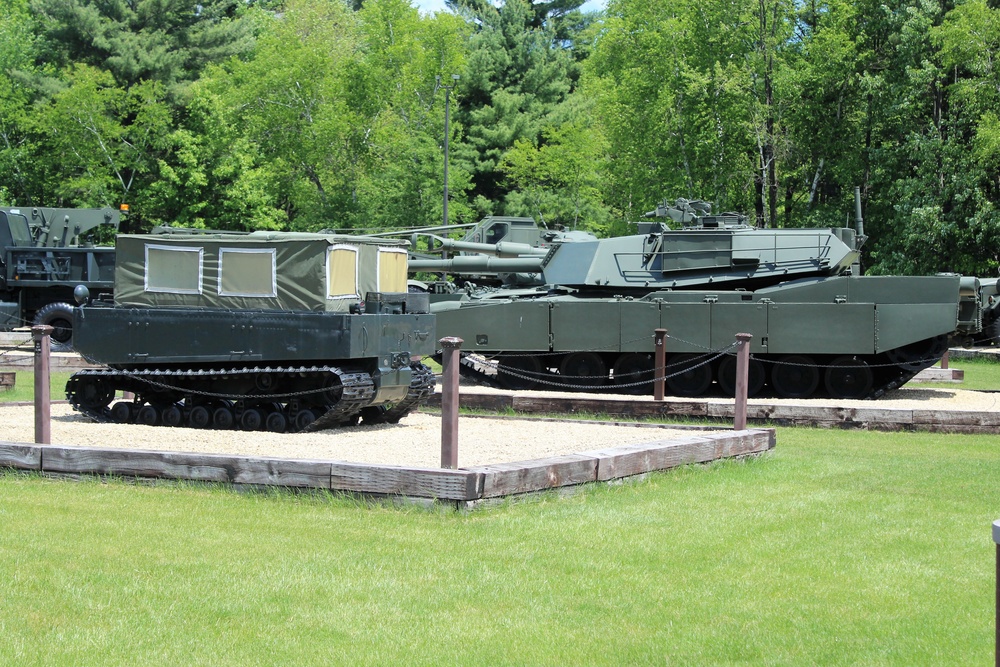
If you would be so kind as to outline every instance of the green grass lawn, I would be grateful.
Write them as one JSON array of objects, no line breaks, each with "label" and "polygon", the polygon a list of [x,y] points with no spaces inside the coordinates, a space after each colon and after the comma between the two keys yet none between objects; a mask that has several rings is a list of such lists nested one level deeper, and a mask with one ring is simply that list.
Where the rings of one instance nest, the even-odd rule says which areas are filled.
[{"label": "green grass lawn", "polygon": [[0,479],[0,665],[353,665],[357,664],[494,665],[657,664],[704,665],[987,665],[993,656],[995,551],[989,527],[1000,515],[1000,450],[996,437],[780,428],[775,451],[758,459],[685,468],[617,486],[593,486],[567,498],[554,496],[467,513],[390,507],[322,496],[244,493],[200,486],[55,481],[10,473]]},{"label": "green grass lawn", "polygon": [[[922,383],[923,386],[937,386],[975,390],[1000,390],[1000,363],[993,361],[977,359],[950,359],[948,368],[963,370],[965,375],[962,383]],[[916,384],[908,386],[922,386]]]},{"label": "green grass lawn", "polygon": [[[35,375],[33,371],[23,371],[17,370],[15,384],[13,390],[0,392],[0,402],[30,402],[34,400],[34,379]],[[66,400],[66,394],[65,390],[66,384],[72,373],[68,372],[56,372],[50,374],[50,400]]]}]

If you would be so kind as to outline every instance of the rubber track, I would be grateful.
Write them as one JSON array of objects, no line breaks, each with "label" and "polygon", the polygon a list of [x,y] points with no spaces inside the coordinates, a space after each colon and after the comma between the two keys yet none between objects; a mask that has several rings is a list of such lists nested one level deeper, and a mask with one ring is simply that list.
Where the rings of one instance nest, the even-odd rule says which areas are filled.
[{"label": "rubber track", "polygon": [[343,390],[340,400],[325,413],[299,432],[313,432],[343,425],[370,403],[375,398],[375,387],[370,375],[366,373],[352,373],[346,374],[336,369],[324,366],[340,378]]},{"label": "rubber track", "polygon": [[384,412],[377,421],[389,423],[396,423],[408,414],[416,407],[434,393],[436,383],[436,379],[431,369],[425,365],[420,363],[411,365],[412,379],[406,395],[403,399]]},{"label": "rubber track", "polygon": [[[67,384],[67,398],[75,410],[100,423],[115,423],[110,416],[109,404],[99,408],[87,408],[81,405],[75,388],[83,377],[112,378],[121,377],[147,379],[169,386],[172,378],[183,377],[208,378],[215,376],[261,373],[332,373],[337,375],[343,388],[341,399],[326,412],[300,432],[311,432],[342,425],[372,402],[375,396],[375,386],[369,374],[361,372],[345,373],[339,368],[328,366],[301,366],[296,367],[263,367],[220,369],[204,369],[181,371],[163,371],[155,369],[128,370],[105,368],[80,370],[72,376]],[[267,400],[267,394],[260,394],[259,399]]]}]

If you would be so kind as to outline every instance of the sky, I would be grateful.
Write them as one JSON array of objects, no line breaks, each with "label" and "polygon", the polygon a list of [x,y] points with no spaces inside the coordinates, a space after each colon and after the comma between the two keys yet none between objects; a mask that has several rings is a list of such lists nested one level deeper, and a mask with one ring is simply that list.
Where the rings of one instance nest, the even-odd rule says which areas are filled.
[{"label": "sky", "polygon": [[[431,13],[444,10],[445,6],[444,0],[413,0],[413,4],[419,8],[422,13]],[[606,0],[587,0],[580,8],[584,11],[593,11],[601,9],[606,5]]]}]

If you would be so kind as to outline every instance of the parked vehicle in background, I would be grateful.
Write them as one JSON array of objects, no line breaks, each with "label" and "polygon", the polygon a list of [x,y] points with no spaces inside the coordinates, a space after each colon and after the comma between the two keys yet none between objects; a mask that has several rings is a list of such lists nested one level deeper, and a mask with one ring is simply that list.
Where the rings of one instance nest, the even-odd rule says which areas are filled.
[{"label": "parked vehicle in background", "polygon": [[21,326],[46,325],[54,327],[52,338],[54,343],[70,346],[72,341],[73,291],[77,285],[85,284],[93,295],[110,294],[113,288],[115,247],[95,245],[99,234],[111,239],[117,233],[122,213],[110,207],[98,209],[23,207],[0,207],[0,330],[8,331]]}]

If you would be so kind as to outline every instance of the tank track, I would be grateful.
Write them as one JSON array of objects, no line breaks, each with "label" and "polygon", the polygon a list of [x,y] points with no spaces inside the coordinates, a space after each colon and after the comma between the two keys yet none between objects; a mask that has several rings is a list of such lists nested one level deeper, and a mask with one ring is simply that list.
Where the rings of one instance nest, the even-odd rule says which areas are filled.
[{"label": "tank track", "polygon": [[[372,401],[377,393],[370,374],[363,372],[346,372],[333,366],[298,366],[293,367],[264,367],[184,370],[95,368],[82,370],[74,374],[67,383],[66,396],[73,408],[97,422],[116,423],[122,421],[113,416],[111,404],[117,391],[129,391],[137,395],[133,405],[164,403],[175,405],[185,411],[192,407],[187,404],[187,395],[210,395],[190,387],[179,387],[176,383],[194,379],[200,382],[240,375],[266,375],[270,377],[285,377],[303,374],[318,376],[329,374],[337,377],[339,382],[336,388],[340,398],[334,403],[326,406],[324,413],[316,415],[315,404],[296,408],[296,413],[312,409],[314,418],[298,427],[292,419],[286,420],[291,431],[310,432],[356,423],[361,413]],[[270,401],[268,392],[227,397],[253,401],[254,405]],[[325,390],[319,388],[295,393],[304,396],[320,394]],[[282,407],[282,412],[287,415],[294,398]],[[287,395],[275,393],[275,399]]]},{"label": "tank track", "polygon": [[380,407],[363,408],[362,413],[362,421],[367,424],[388,423],[397,423],[434,393],[436,384],[436,378],[432,370],[427,366],[421,363],[411,365],[412,379],[406,395],[402,400],[386,409]]},{"label": "tank track", "polygon": [[[872,374],[872,387],[867,391],[851,398],[877,400],[889,392],[903,386],[920,371],[933,365],[938,359],[905,360],[893,363],[888,353],[878,355],[856,356],[857,361],[867,363]],[[506,390],[511,389],[501,383],[496,368],[496,359],[489,359],[487,355],[471,355],[462,353],[458,372],[462,378],[476,384]],[[546,371],[532,389],[538,391],[597,391],[611,393],[635,393],[609,382],[602,386],[581,386],[580,380],[560,382],[561,375]],[[819,397],[829,395],[824,390],[822,378],[825,366],[818,363],[815,367],[821,377],[819,385],[808,397]],[[755,357],[766,366],[771,366],[776,359],[765,356]],[[714,387],[694,395],[699,396],[716,394],[718,389]],[[769,388],[757,396],[777,395]],[[433,358],[440,362],[442,357],[439,353]],[[550,355],[547,351],[538,355]],[[665,391],[670,394],[668,386]],[[526,355],[531,353],[518,353]]]}]

